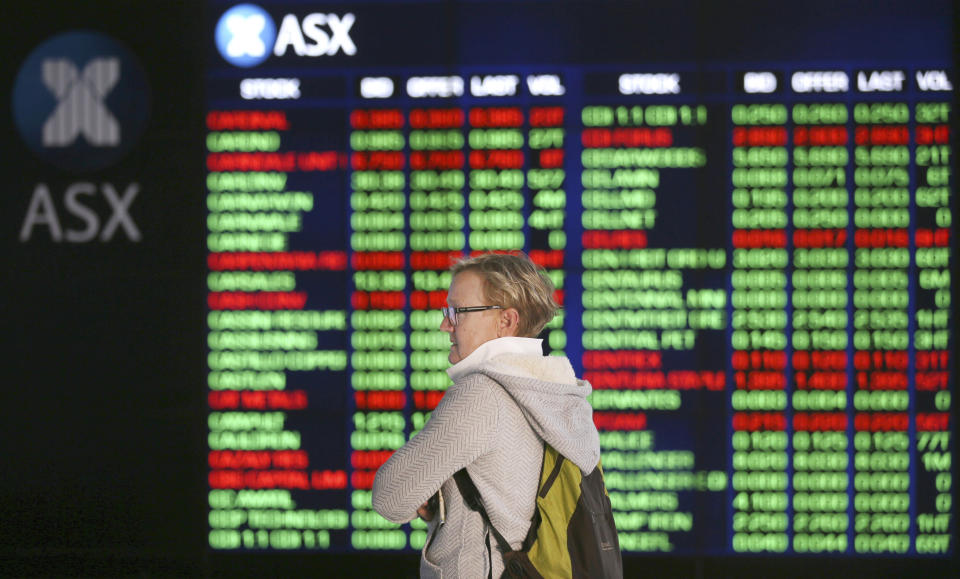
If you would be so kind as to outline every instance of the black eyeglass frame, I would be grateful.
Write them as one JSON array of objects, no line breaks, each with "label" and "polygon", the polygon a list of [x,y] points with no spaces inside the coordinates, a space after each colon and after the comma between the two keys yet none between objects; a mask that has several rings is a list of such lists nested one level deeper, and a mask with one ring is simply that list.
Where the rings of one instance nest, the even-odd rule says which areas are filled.
[{"label": "black eyeglass frame", "polygon": [[503,309],[502,306],[495,305],[491,306],[452,307],[442,307],[440,310],[444,318],[450,321],[451,325],[456,326],[458,325],[457,316],[458,314],[478,311],[484,311],[494,309]]}]

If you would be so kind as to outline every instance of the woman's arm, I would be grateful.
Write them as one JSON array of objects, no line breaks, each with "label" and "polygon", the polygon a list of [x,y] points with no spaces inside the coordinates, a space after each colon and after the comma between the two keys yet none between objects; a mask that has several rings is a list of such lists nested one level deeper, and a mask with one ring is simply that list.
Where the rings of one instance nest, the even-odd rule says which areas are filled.
[{"label": "woman's arm", "polygon": [[497,432],[498,402],[487,378],[475,374],[464,383],[451,386],[422,430],[395,453],[378,471],[374,480],[372,498],[373,508],[388,520],[397,523],[406,523],[417,516],[417,510],[431,496],[456,472],[474,461],[491,448]]}]

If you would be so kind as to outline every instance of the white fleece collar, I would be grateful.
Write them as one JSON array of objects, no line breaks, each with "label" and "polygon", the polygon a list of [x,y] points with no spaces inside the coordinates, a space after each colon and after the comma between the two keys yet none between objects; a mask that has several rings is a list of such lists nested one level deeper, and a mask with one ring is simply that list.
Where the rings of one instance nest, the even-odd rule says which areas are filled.
[{"label": "white fleece collar", "polygon": [[465,358],[447,369],[447,373],[454,382],[471,373],[494,357],[507,353],[543,357],[542,343],[541,339],[521,337],[501,337],[483,343]]}]

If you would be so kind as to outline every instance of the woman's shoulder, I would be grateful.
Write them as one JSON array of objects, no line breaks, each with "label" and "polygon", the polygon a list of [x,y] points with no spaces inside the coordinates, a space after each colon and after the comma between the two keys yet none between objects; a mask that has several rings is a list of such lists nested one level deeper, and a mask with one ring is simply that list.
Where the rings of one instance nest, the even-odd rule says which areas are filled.
[{"label": "woman's shoulder", "polygon": [[448,389],[448,393],[452,391],[457,393],[458,396],[465,396],[501,400],[511,400],[511,397],[504,387],[490,376],[482,372],[474,372],[460,378]]},{"label": "woman's shoulder", "polygon": [[473,414],[486,414],[495,415],[498,421],[520,412],[517,403],[502,385],[489,376],[483,373],[472,373],[461,378],[448,388],[437,409],[445,414],[452,410],[467,411]]}]

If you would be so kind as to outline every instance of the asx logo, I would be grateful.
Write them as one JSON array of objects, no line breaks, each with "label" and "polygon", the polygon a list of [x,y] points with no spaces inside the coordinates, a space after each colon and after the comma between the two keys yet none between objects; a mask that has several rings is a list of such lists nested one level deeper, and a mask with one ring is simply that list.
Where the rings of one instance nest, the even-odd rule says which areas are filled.
[{"label": "asx logo", "polygon": [[80,72],[73,62],[67,59],[46,59],[43,64],[43,80],[45,85],[59,100],[53,112],[43,124],[42,144],[47,147],[71,146],[81,135],[93,146],[117,146],[120,142],[120,124],[103,102],[103,98],[113,89],[120,77],[120,67],[119,58],[95,58]]},{"label": "asx logo", "polygon": [[219,20],[215,32],[216,45],[223,58],[235,66],[247,68],[261,64],[272,54],[283,57],[291,48],[296,55],[309,57],[332,56],[340,52],[349,56],[356,54],[357,49],[349,33],[356,20],[352,12],[340,16],[335,14],[311,13],[301,20],[294,14],[285,15],[278,30],[271,16],[262,8],[253,4],[240,4],[226,11]]},{"label": "asx logo", "polygon": [[20,68],[13,90],[13,110],[15,123],[24,141],[37,156],[61,168],[74,172],[98,170],[118,162],[136,143],[146,126],[149,113],[150,92],[145,74],[134,57],[122,44],[107,36],[93,32],[75,31],[53,37],[36,48]]},{"label": "asx logo", "polygon": [[[71,173],[97,172],[118,162],[135,146],[148,123],[150,94],[146,75],[133,55],[119,42],[107,36],[89,31],[73,31],[53,37],[33,50],[21,67],[15,80],[12,105],[15,123],[23,140],[36,156]],[[105,180],[98,185],[88,180],[62,185],[42,182],[36,184],[25,212],[19,238],[24,243],[44,237],[55,243],[81,244],[94,241],[109,242],[122,233],[129,241],[138,242],[143,238],[129,210],[141,187],[136,181],[120,186]]]}]

